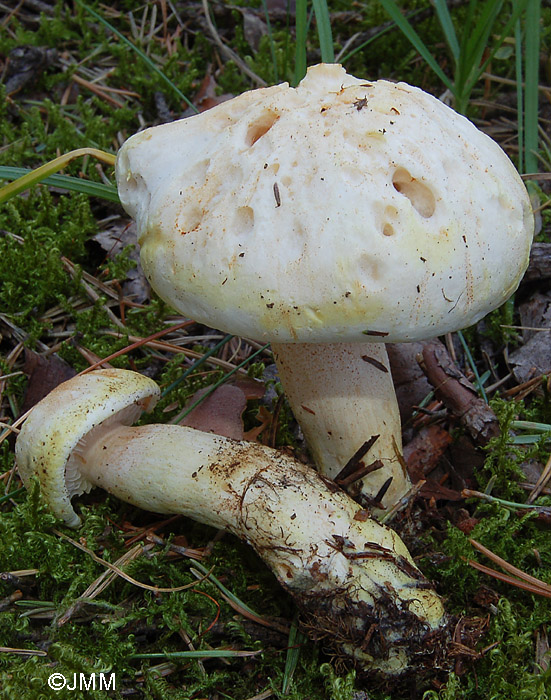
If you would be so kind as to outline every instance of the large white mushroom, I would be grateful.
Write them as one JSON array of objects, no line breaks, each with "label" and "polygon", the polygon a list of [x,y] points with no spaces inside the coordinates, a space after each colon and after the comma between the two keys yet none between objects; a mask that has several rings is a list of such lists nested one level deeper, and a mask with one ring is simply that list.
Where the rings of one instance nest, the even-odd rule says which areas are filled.
[{"label": "large white mushroom", "polygon": [[439,597],[417,568],[398,534],[371,518],[355,501],[307,466],[275,450],[257,444],[237,441],[181,426],[165,425],[131,426],[143,409],[152,409],[160,393],[154,381],[131,371],[108,369],[77,376],[56,388],[33,409],[16,442],[16,459],[20,475],[27,486],[37,477],[43,496],[55,514],[72,527],[81,522],[71,503],[71,498],[98,485],[127,502],[158,513],[180,513],[198,521],[228,531],[251,544],[296,601],[306,630],[314,639],[324,639],[335,653],[353,662],[362,673],[395,677],[407,672],[433,670],[443,662],[449,636],[449,622]]},{"label": "large white mushroom", "polygon": [[283,386],[321,472],[333,478],[365,442],[371,445],[358,474],[369,472],[350,486],[352,493],[392,506],[410,486],[399,459],[401,448],[400,419],[383,341],[410,341],[434,336],[471,325],[507,299],[517,286],[527,264],[533,229],[533,216],[526,189],[506,154],[473,124],[430,95],[405,83],[371,82],[348,75],[340,65],[314,65],[296,89],[284,84],[247,92],[200,115],[142,131],[123,144],[117,159],[117,181],[122,204],[137,221],[142,263],[150,283],[163,299],[194,319],[226,331],[271,342]]}]

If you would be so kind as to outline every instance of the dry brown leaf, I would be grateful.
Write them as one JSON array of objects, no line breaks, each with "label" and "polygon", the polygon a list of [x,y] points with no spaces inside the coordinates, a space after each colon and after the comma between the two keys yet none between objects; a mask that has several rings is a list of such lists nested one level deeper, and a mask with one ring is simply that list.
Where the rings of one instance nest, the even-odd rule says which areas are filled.
[{"label": "dry brown leaf", "polygon": [[128,246],[133,246],[129,251],[129,257],[136,263],[135,267],[129,269],[125,280],[121,282],[123,296],[139,304],[147,302],[150,298],[150,287],[140,263],[135,223],[121,218],[111,222],[106,227],[95,235],[93,239],[105,251],[107,259],[112,259]]},{"label": "dry brown leaf", "polygon": [[21,414],[25,413],[61,383],[76,375],[76,371],[69,365],[55,354],[44,356],[26,348],[25,353],[25,359],[24,370],[29,376],[26,390],[21,408]]},{"label": "dry brown leaf", "polygon": [[[210,432],[237,440],[242,440],[244,436],[242,414],[246,406],[246,398],[244,392],[240,388],[230,384],[224,384],[219,387],[199,404],[182,420],[180,424],[206,432]],[[205,394],[208,389],[202,389],[195,393],[189,403],[192,404]]]},{"label": "dry brown leaf", "polygon": [[274,416],[265,406],[261,405],[257,411],[256,418],[260,424],[245,433],[244,434],[244,439],[251,442],[258,441],[260,436],[272,423]]},{"label": "dry brown leaf", "polygon": [[209,73],[207,73],[204,78],[197,93],[194,98],[193,102],[200,112],[204,112],[221,103],[233,98],[234,94],[228,94],[216,95],[216,89],[217,85],[213,76]]}]

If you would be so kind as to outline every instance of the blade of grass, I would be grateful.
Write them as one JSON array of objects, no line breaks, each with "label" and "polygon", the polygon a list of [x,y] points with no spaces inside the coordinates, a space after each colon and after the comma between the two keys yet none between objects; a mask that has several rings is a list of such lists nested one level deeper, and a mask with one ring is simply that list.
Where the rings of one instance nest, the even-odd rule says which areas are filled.
[{"label": "blade of grass", "polygon": [[523,88],[523,64],[522,60],[523,54],[523,48],[521,22],[518,19],[515,25],[515,69],[516,85],[517,107],[517,119],[518,159],[518,168],[520,173],[525,173],[524,152],[524,111]]},{"label": "blade of grass", "polygon": [[332,36],[330,15],[326,0],[313,0],[313,5],[315,14],[322,61],[324,63],[334,63],[335,59],[334,52],[334,48]]},{"label": "blade of grass", "polygon": [[342,56],[340,54],[336,56],[336,61],[340,63],[344,64],[357,53],[362,50],[388,32],[397,28],[394,24],[390,24],[375,34],[355,48],[349,52]]},{"label": "blade of grass", "polygon": [[484,401],[488,404],[488,399],[482,382],[477,368],[469,348],[461,331],[458,331],[457,333],[462,346],[467,358],[467,360],[475,377],[477,387]]},{"label": "blade of grass", "polygon": [[[49,186],[85,194],[92,197],[96,197],[116,203],[120,202],[116,186],[64,175],[55,175],[55,174],[39,181],[43,184]],[[30,169],[7,166],[0,166],[0,180],[14,180],[32,172]],[[6,201],[17,193],[12,194],[5,199],[1,199],[2,195],[2,191],[0,188],[0,201]]]},{"label": "blade of grass", "polygon": [[529,434],[527,435],[519,435],[515,436],[508,440],[508,443],[514,445],[533,445],[539,442],[543,439],[547,440],[550,439],[546,437],[542,437],[542,435],[535,435]]},{"label": "blade of grass", "polygon": [[230,600],[251,615],[255,617],[260,618],[258,614],[231,592],[211,571],[195,560],[193,566],[200,570],[198,571],[202,574],[209,580]]},{"label": "blade of grass", "polygon": [[269,42],[272,61],[274,82],[277,83],[279,82],[279,75],[273,32],[266,0],[262,0],[262,6],[264,13],[264,18],[266,23],[267,31]]},{"label": "blade of grass", "polygon": [[503,0],[487,0],[483,3],[471,3],[471,5],[476,5],[482,7],[481,12],[478,16],[465,26],[462,36],[458,69],[459,77],[466,82],[473,70],[477,70],[480,65],[483,53],[487,46],[489,37],[498,15],[502,8],[503,4]]},{"label": "blade of grass", "polygon": [[282,67],[284,79],[288,79],[291,84],[294,76],[291,78],[290,55],[293,50],[292,34],[291,29],[291,24],[296,21],[294,12],[291,17],[290,5],[291,0],[286,0],[285,5],[285,30],[282,51],[283,55],[282,62]]},{"label": "blade of grass", "polygon": [[84,156],[92,156],[105,163],[112,166],[115,162],[115,155],[100,150],[95,148],[81,148],[69,152],[52,160],[37,168],[30,171],[24,170],[25,174],[9,184],[0,189],[0,203],[7,200],[57,172],[67,166],[70,162],[76,158]]},{"label": "blade of grass", "polygon": [[282,687],[282,694],[285,695],[289,694],[291,682],[299,660],[301,644],[303,643],[305,639],[304,635],[300,632],[296,623],[296,615],[291,625],[289,633],[287,651]]},{"label": "blade of grass", "polygon": [[512,13],[503,30],[493,45],[486,58],[482,59],[484,52],[484,46],[477,60],[473,60],[472,64],[473,66],[469,78],[466,80],[462,89],[462,95],[464,95],[464,100],[467,101],[476,83],[486,69],[488,65],[493,59],[505,40],[514,30],[515,25],[527,4],[528,0],[517,0],[513,7]]},{"label": "blade of grass", "polygon": [[159,659],[164,658],[168,659],[175,658],[224,658],[247,657],[254,656],[262,653],[261,650],[251,651],[243,651],[227,649],[212,649],[208,650],[195,650],[175,652],[146,653],[140,654],[133,654],[128,658],[135,659]]},{"label": "blade of grass", "polygon": [[436,12],[442,29],[456,65],[458,64],[460,57],[460,49],[459,44],[453,23],[445,0],[435,0],[434,3]]},{"label": "blade of grass", "polygon": [[437,76],[446,87],[454,94],[454,84],[445,74],[420,37],[400,10],[394,0],[379,0],[380,3],[402,32]]},{"label": "blade of grass", "polygon": [[0,504],[1,504],[9,500],[20,493],[26,490],[25,487],[21,487],[9,493],[2,496],[0,496]]},{"label": "blade of grass", "polygon": [[307,66],[307,55],[306,51],[307,35],[307,26],[308,22],[307,15],[307,0],[297,0],[296,5],[296,38],[295,61],[294,83],[295,87],[305,75]]},{"label": "blade of grass", "polygon": [[[214,584],[231,607],[239,613],[260,624],[266,627],[275,629],[287,635],[289,634],[289,628],[272,620],[267,620],[263,618],[242,601],[219,580],[213,573],[198,562],[194,560],[194,565],[199,571],[190,570],[200,579],[202,571],[206,578]],[[171,548],[178,552],[179,547],[172,545]]]},{"label": "blade of grass", "polygon": [[507,508],[515,510],[521,509],[522,510],[530,510],[536,512],[548,513],[551,509],[550,507],[531,504],[513,502],[493,496],[489,494],[470,489],[463,489],[461,493],[464,498],[477,498],[485,501],[489,503],[495,503]]},{"label": "blade of grass", "polygon": [[544,433],[551,432],[551,424],[542,423],[530,421],[515,420],[511,422],[510,427],[514,429],[532,430],[540,433]]},{"label": "blade of grass", "polygon": [[532,431],[532,434],[515,435],[508,441],[512,444],[534,444],[542,440],[549,439],[549,433],[551,433],[551,424],[532,422],[534,421],[513,420],[515,421],[511,421],[510,427],[515,430],[527,430]]},{"label": "blade of grass", "polygon": [[203,355],[186,370],[182,375],[172,382],[169,386],[165,388],[161,394],[162,399],[175,388],[181,384],[189,375],[204,364],[208,358],[215,354],[220,349],[231,340],[235,336],[228,334],[217,344]]},{"label": "blade of grass", "polygon": [[527,173],[538,172],[538,159],[537,155],[538,145],[538,92],[540,49],[540,32],[541,0],[528,0],[526,8],[525,23],[525,84],[524,107],[525,118],[524,123],[525,134],[524,139],[525,155],[524,162]]},{"label": "blade of grass", "polygon": [[84,10],[107,28],[124,43],[132,49],[162,81],[166,83],[177,95],[181,99],[196,113],[199,111],[193,104],[180,90],[156,65],[149,57],[136,46],[125,36],[114,27],[100,14],[80,0],[75,1]]}]

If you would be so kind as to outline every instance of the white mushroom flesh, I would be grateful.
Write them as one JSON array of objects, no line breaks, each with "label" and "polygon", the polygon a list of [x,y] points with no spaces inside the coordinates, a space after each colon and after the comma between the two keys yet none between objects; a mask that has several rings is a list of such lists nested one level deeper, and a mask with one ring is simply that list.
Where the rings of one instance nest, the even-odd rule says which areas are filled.
[{"label": "white mushroom flesh", "polygon": [[511,296],[526,268],[533,230],[533,215],[527,191],[514,167],[500,147],[465,118],[420,89],[401,83],[362,80],[349,75],[338,64],[313,66],[296,89],[284,84],[247,92],[200,115],[144,130],[124,143],[117,158],[117,179],[121,202],[137,222],[142,262],[147,276],[160,296],[194,319],[226,331],[266,341],[289,342],[407,341],[431,337],[471,325]]},{"label": "white mushroom flesh", "polygon": [[[393,676],[442,663],[450,625],[439,597],[418,569],[397,533],[375,521],[346,494],[305,465],[263,445],[237,441],[181,426],[153,425],[130,427],[126,425],[136,405],[151,404],[158,394],[149,379],[124,370],[102,370],[65,382],[36,406],[17,439],[17,465],[27,485],[34,475],[39,479],[44,496],[54,512],[72,526],[79,524],[65,483],[68,460],[79,470],[83,484],[100,486],[125,501],[158,513],[179,513],[209,525],[230,531],[253,546],[298,604],[308,633],[316,639],[326,639],[338,655],[354,660],[362,672]],[[73,449],[68,449],[67,431]]]},{"label": "white mushroom flesh", "polygon": [[[375,515],[383,514],[377,503],[388,509],[398,502],[412,486],[403,464],[400,415],[385,346],[381,343],[315,344],[293,343],[274,343],[272,347],[279,375],[289,403],[309,445],[311,453],[320,473],[332,479],[338,477],[347,464],[351,466],[349,479],[340,483],[359,502],[365,501]],[[352,466],[350,462],[362,445],[373,442],[371,446]],[[370,470],[361,476],[363,470]]]}]

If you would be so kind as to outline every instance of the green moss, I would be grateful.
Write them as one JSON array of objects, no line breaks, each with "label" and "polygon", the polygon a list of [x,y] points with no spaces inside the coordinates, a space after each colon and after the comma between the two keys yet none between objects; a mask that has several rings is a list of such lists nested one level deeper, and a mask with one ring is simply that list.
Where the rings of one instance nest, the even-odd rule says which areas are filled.
[{"label": "green moss", "polygon": [[[37,574],[24,578],[23,599],[0,613],[0,645],[47,650],[46,658],[0,654],[1,699],[34,700],[52,697],[46,681],[52,670],[71,674],[113,668],[121,685],[108,697],[138,697],[194,700],[208,696],[245,700],[271,687],[275,697],[290,700],[352,700],[355,687],[369,693],[371,700],[389,700],[389,692],[368,690],[351,674],[338,675],[313,644],[305,643],[287,695],[281,693],[285,674],[286,642],[272,648],[268,643],[254,659],[204,662],[205,673],[196,661],[170,661],[170,675],[160,676],[169,667],[133,657],[138,652],[183,649],[182,631],[200,648],[228,644],[257,651],[260,644],[210,581],[198,581],[191,573],[192,561],[170,559],[167,547],[148,550],[126,568],[136,579],[156,586],[194,585],[175,594],[154,594],[117,578],[93,601],[79,607],[63,626],[57,621],[106,569],[53,531],[55,526],[111,563],[123,555],[128,538],[116,524],[150,527],[156,518],[96,492],[78,499],[84,526],[75,534],[56,523],[33,490],[0,504],[0,570],[39,569]],[[54,63],[10,100],[0,93],[0,164],[33,167],[64,151],[91,145],[114,151],[123,137],[159,119],[156,98],[159,92],[177,117],[186,107],[138,56],[79,6],[57,0],[53,16],[42,15],[38,26],[24,26],[16,12],[0,39],[0,54],[24,44],[56,48],[84,66],[112,68],[106,84],[138,93],[118,108],[80,87],[77,98],[62,105],[60,99],[72,79],[73,65],[63,71]],[[65,311],[65,328],[74,328],[77,343],[102,357],[127,346],[127,336],[115,339],[103,332],[114,328],[102,298],[93,305],[83,292],[78,275],[73,281],[62,265],[62,255],[93,275],[124,279],[130,264],[127,252],[98,269],[86,243],[97,228],[96,220],[121,209],[81,196],[64,196],[40,187],[0,207],[0,309],[31,347],[39,341],[52,344],[43,314],[56,305]],[[443,554],[438,565],[424,561],[423,568],[437,581],[453,613],[490,615],[489,629],[478,648],[498,643],[461,676],[451,675],[442,690],[425,692],[425,700],[543,699],[548,698],[551,676],[534,668],[535,634],[549,622],[549,602],[475,571],[466,560],[474,558],[487,564],[460,530],[447,525],[434,535],[434,549]],[[163,31],[145,39],[133,38],[184,94],[193,96],[207,72],[215,77],[218,92],[237,94],[251,86],[233,62],[222,63],[205,31],[196,29],[192,12],[171,56],[166,55]],[[479,521],[471,536],[518,567],[550,583],[551,557],[548,532],[534,515],[474,501],[467,504]],[[293,618],[294,604],[248,546],[228,536],[217,542],[206,564],[241,601],[265,616]],[[480,488],[491,482],[494,495],[522,501],[519,466],[527,457],[547,461],[548,442],[525,448],[510,445],[509,426],[515,417],[551,423],[551,403],[545,386],[525,404],[493,401],[503,432],[488,447]],[[345,66],[354,74],[370,78],[387,77],[406,80],[439,95],[443,88],[396,29],[354,56]],[[254,52],[245,40],[241,12],[226,8],[227,16],[234,12],[233,26],[221,27],[223,38],[257,74],[270,83],[275,80],[274,55],[279,81],[293,78],[293,39],[286,20],[272,22],[272,37],[264,36]],[[379,3],[354,4],[337,0],[330,2],[336,46],[388,20]],[[170,309],[155,297],[145,309],[126,309],[127,333],[145,337],[161,329]],[[224,376],[222,371],[198,372],[164,399],[149,420],[166,420],[165,407],[174,401],[182,406],[196,390]],[[161,367],[146,347],[130,354],[137,367],[154,372],[164,387],[182,374],[182,358],[177,356]],[[452,66],[433,12],[415,27],[450,76]],[[215,536],[214,531],[181,518],[164,531],[165,543],[178,534],[195,547],[206,546]],[[515,342],[514,334],[501,328],[514,320],[512,301],[487,319],[488,334],[496,345]],[[110,21],[127,36],[132,36],[128,11],[140,22],[135,3],[124,0]],[[292,416],[284,402],[279,415],[277,445],[293,445]],[[481,585],[491,586],[500,596],[497,606],[479,612],[474,599]],[[98,180],[102,179],[91,159],[72,163],[65,172]],[[71,340],[59,352],[77,370],[87,365]],[[3,395],[21,399],[26,380],[10,378]],[[63,689],[55,698],[105,698],[107,693],[80,694]],[[3,471],[11,469],[14,458],[5,441],[0,450]],[[309,62],[316,61],[318,44],[313,25],[308,41]],[[512,62],[494,60],[492,72],[511,76]],[[407,2],[408,12],[430,7],[428,0]],[[0,579],[0,599],[13,593],[12,583]],[[250,406],[245,417],[248,427],[255,425],[255,406]],[[474,330],[468,340],[476,356],[480,340]],[[465,6],[451,8],[458,27]],[[208,628],[220,610],[219,631]],[[250,376],[261,376],[261,363],[250,368]],[[14,368],[0,356],[2,373]],[[130,365],[126,355],[113,362],[118,366]],[[240,2],[247,10],[262,3]],[[541,26],[548,41],[550,23]],[[89,3],[103,13],[103,6],[94,0]],[[104,166],[103,174],[112,179],[112,171]]]},{"label": "green moss", "polygon": [[510,351],[519,343],[520,338],[518,330],[512,327],[515,323],[515,314],[514,297],[511,297],[507,302],[487,316],[484,321],[484,335],[492,340],[492,341],[497,348],[508,346]]},{"label": "green moss", "polygon": [[351,672],[346,675],[341,677],[336,674],[333,668],[330,664],[324,664],[319,668],[325,678],[326,684],[331,700],[353,700],[355,693],[355,673]]},{"label": "green moss", "polygon": [[0,226],[6,233],[0,239],[0,295],[2,299],[4,313],[13,314],[19,325],[35,317],[51,306],[76,292],[75,284],[64,269],[60,256],[65,255],[76,262],[85,257],[84,242],[87,236],[96,230],[96,223],[91,213],[89,200],[84,196],[61,198],[55,203],[45,187],[30,193],[27,198],[16,198],[0,209]]},{"label": "green moss", "polygon": [[[104,570],[100,564],[52,531],[54,525],[73,538],[75,534],[57,523],[41,503],[37,487],[21,498],[19,504],[0,513],[0,570],[39,569],[30,579],[22,602],[15,610],[0,615],[0,646],[34,648],[46,645],[50,667],[38,658],[28,659],[0,655],[0,681],[13,697],[32,700],[47,690],[47,678],[54,670],[71,680],[74,674],[116,671],[118,688],[135,685],[137,676],[145,671],[145,682],[138,684],[143,695],[192,698],[196,693],[225,692],[227,697],[242,700],[253,696],[259,686],[280,685],[283,674],[284,652],[266,649],[252,662],[253,675],[242,673],[239,659],[227,667],[214,661],[206,661],[207,675],[195,661],[179,661],[168,679],[158,679],[154,670],[155,662],[133,660],[135,652],[182,651],[181,630],[188,635],[196,648],[210,648],[209,626],[219,617],[226,627],[225,637],[211,640],[213,645],[236,644],[238,648],[259,649],[259,643],[245,634],[238,634],[233,618],[236,613],[221,597],[216,586],[208,581],[199,581],[191,574],[192,560],[172,561],[167,557],[168,547],[142,555],[127,566],[126,572],[135,579],[151,585],[168,587],[192,584],[185,591],[157,594],[138,588],[118,578],[92,602],[77,609],[66,624],[59,626],[54,621],[71,609],[74,602]],[[286,617],[292,615],[292,604],[250,548],[227,535],[205,563],[238,598],[264,616]],[[83,523],[77,539],[108,561],[114,561],[124,552],[124,538],[110,523],[123,521],[129,517],[137,524],[146,514],[107,497],[103,502],[81,507]],[[323,698],[323,681],[314,649],[308,645],[301,653],[300,670],[294,683],[291,698]],[[191,521],[183,520],[171,528],[175,534],[185,534],[194,547],[207,544],[216,533]],[[50,609],[55,617],[45,624],[27,614]],[[0,583],[0,596],[12,592],[8,582]]]}]

